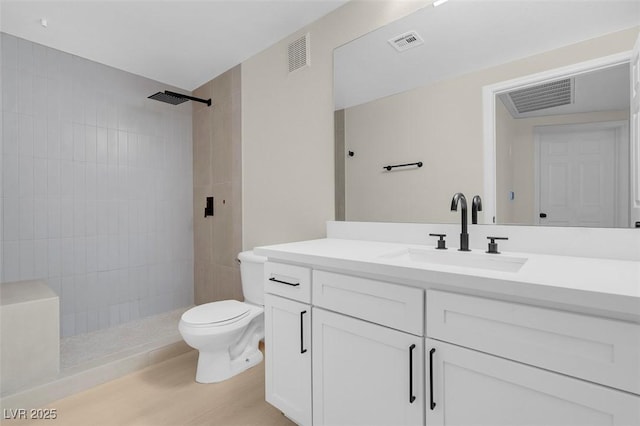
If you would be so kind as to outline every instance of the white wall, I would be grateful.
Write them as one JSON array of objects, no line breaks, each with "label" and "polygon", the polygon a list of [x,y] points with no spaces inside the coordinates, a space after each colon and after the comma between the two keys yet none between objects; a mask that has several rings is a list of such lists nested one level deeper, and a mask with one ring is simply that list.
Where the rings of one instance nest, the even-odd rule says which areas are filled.
[{"label": "white wall", "polygon": [[[469,200],[475,194],[483,195],[483,158],[482,87],[488,85],[632,49],[639,28],[632,28],[530,57],[415,89],[350,108],[345,110],[345,149],[355,151],[354,158],[346,158],[346,220],[355,221],[423,222],[456,222],[458,216],[451,213],[449,208],[452,195],[456,192],[464,192]],[[423,168],[388,172],[383,172],[382,165],[416,162],[424,162]],[[480,212],[479,223],[484,222]]]},{"label": "white wall", "polygon": [[2,63],[2,235],[1,278],[3,282],[43,278],[60,297],[62,335],[67,336],[119,324],[140,317],[189,305],[193,300],[192,174],[191,106],[187,103],[177,107],[147,99],[152,93],[169,88],[160,83],[2,33],[1,37]]},{"label": "white wall", "polygon": [[[430,2],[426,1],[355,1],[349,3],[248,60],[242,64],[243,202],[243,248],[249,249],[260,245],[323,237],[325,233],[325,221],[334,217],[334,156],[333,49],[351,40],[409,13]],[[308,31],[311,35],[311,67],[288,74],[287,44]]]}]

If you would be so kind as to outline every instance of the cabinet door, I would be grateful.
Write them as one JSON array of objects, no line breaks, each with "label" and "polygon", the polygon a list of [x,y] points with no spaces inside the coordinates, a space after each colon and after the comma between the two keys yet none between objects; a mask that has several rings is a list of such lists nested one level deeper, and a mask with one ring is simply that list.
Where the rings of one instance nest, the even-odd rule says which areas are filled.
[{"label": "cabinet door", "polygon": [[640,425],[640,397],[617,390],[471,350],[426,338],[426,413],[427,425],[485,425],[489,426],[548,425],[576,426],[599,425]]},{"label": "cabinet door", "polygon": [[265,367],[266,401],[279,409],[288,417],[300,425],[311,425],[311,325],[311,309],[308,305],[272,295],[265,294]]},{"label": "cabinet door", "polygon": [[424,417],[423,351],[421,338],[402,332],[313,307],[313,426],[330,425],[422,425]]}]

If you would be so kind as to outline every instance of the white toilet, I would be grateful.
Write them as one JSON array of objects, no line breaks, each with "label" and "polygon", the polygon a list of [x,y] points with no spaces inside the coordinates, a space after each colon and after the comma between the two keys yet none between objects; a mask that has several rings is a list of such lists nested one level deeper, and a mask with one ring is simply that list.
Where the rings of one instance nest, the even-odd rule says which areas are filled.
[{"label": "white toilet", "polygon": [[264,305],[263,274],[265,257],[255,255],[251,250],[239,253],[242,286],[245,302],[227,300],[203,304],[190,309],[183,314],[179,323],[179,330],[186,343],[199,351],[199,355],[196,374],[196,381],[202,383],[213,383],[228,379],[257,364],[262,361],[263,356],[258,347],[260,340],[264,338]]}]

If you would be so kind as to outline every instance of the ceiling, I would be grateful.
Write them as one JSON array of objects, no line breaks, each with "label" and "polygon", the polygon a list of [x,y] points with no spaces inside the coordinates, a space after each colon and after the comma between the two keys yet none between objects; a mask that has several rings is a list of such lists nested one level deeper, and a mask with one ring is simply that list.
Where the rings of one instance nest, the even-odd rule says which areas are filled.
[{"label": "ceiling", "polygon": [[[234,0],[164,1],[152,0],[130,1],[115,0],[103,1],[58,1],[0,0],[0,30],[19,37],[190,91],[344,4],[348,0]],[[46,27],[40,24],[43,17],[48,22]]]},{"label": "ceiling", "polygon": [[[640,0],[553,0],[451,0],[438,7],[427,7],[336,49],[334,55],[336,109],[346,108],[386,96],[530,56],[616,31],[640,25]],[[389,40],[409,31],[415,31],[424,39],[424,44],[399,52],[390,45]]]}]

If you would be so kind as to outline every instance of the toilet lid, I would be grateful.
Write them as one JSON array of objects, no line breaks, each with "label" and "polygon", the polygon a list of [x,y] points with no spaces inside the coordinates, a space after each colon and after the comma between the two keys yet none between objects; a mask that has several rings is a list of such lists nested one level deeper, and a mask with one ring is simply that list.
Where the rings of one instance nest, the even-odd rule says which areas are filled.
[{"label": "toilet lid", "polygon": [[250,307],[244,303],[234,300],[217,301],[197,306],[185,312],[182,316],[182,320],[188,323],[196,325],[215,324],[213,323],[227,322],[234,319],[238,319],[249,312]]}]

